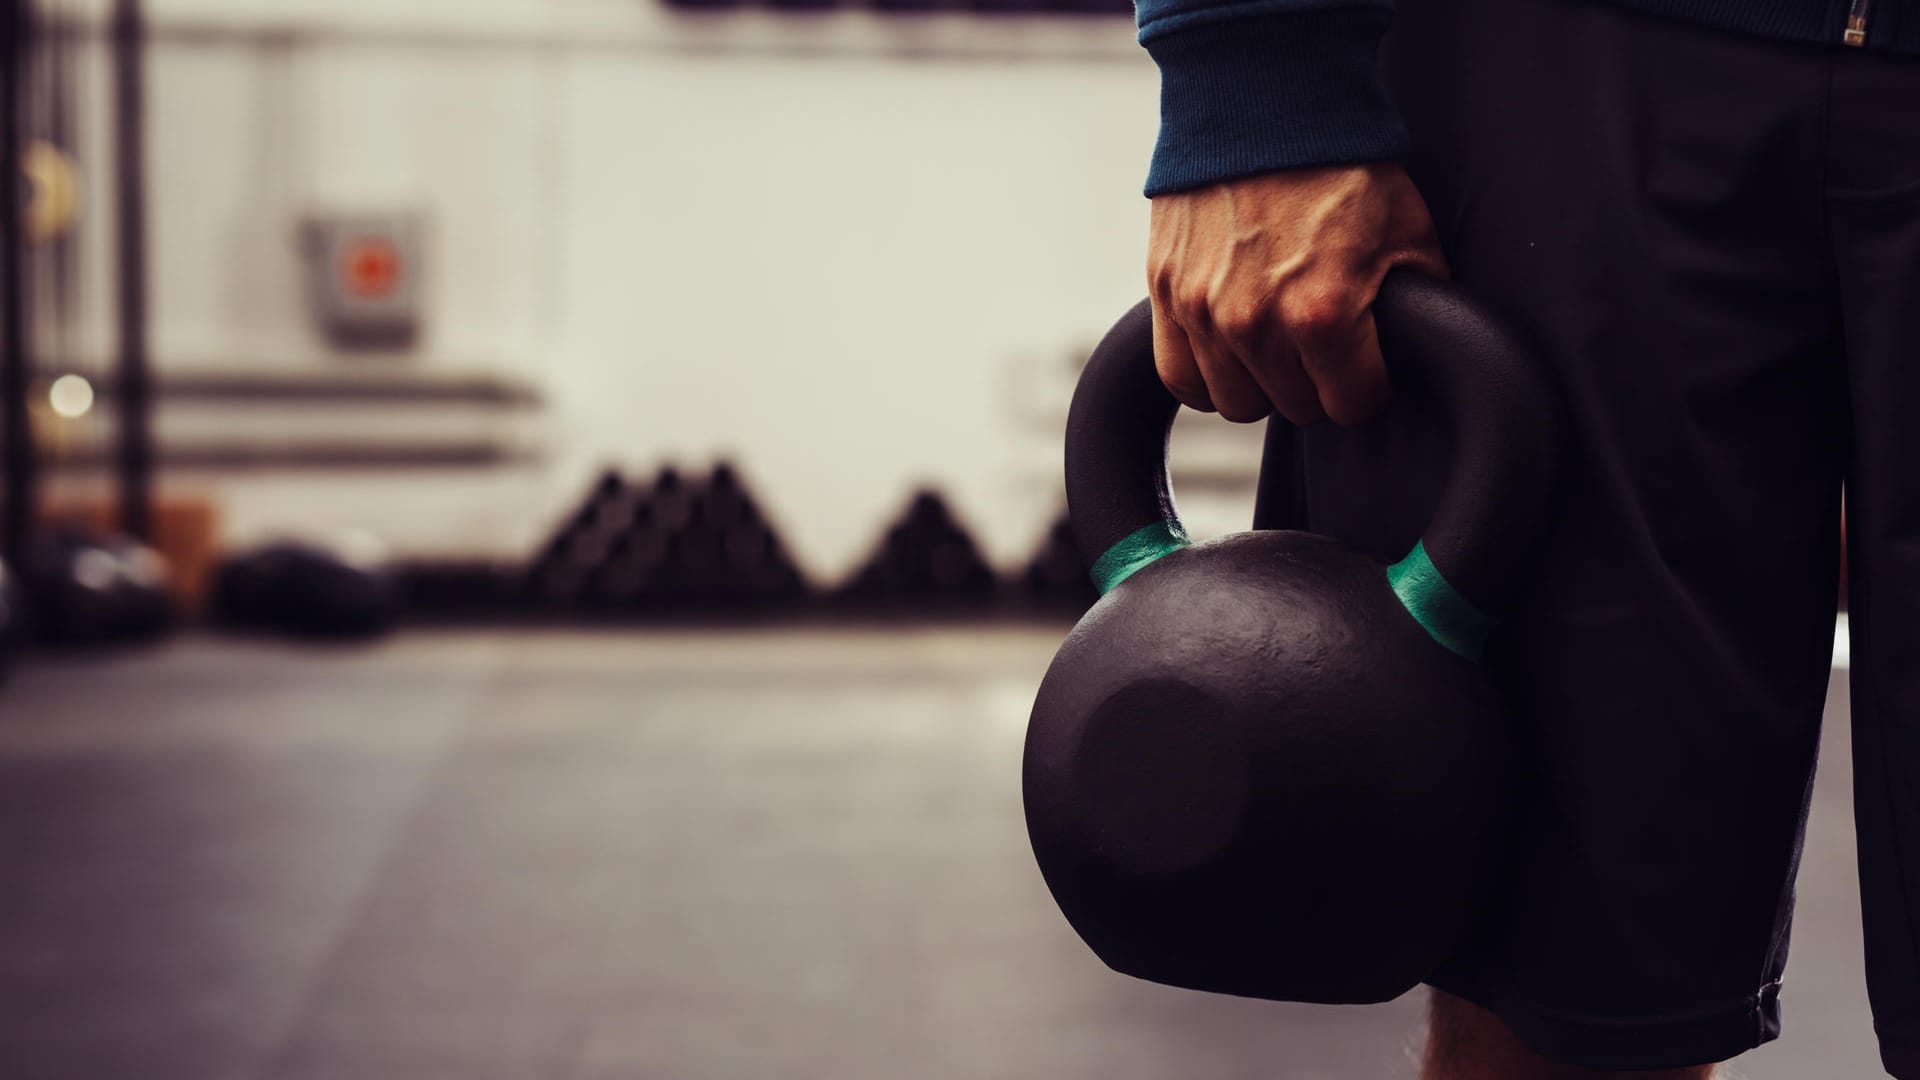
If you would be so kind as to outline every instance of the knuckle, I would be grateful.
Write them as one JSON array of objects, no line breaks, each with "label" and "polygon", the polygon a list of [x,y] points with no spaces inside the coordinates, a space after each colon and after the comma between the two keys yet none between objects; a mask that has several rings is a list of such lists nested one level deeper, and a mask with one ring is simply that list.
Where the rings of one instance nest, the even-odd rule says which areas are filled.
[{"label": "knuckle", "polygon": [[1257,336],[1265,315],[1264,307],[1258,303],[1250,300],[1235,300],[1214,304],[1214,318],[1219,331],[1229,339],[1238,342],[1244,342]]},{"label": "knuckle", "polygon": [[1289,330],[1298,338],[1309,340],[1323,340],[1337,331],[1343,321],[1340,311],[1328,306],[1308,306],[1295,312],[1288,322]]},{"label": "knuckle", "polygon": [[1156,300],[1164,302],[1172,298],[1176,291],[1176,277],[1173,265],[1170,261],[1162,261],[1149,264],[1147,275],[1150,295]]},{"label": "knuckle", "polygon": [[1201,289],[1176,290],[1173,306],[1177,316],[1183,325],[1196,329],[1211,329],[1214,325],[1214,320],[1211,299],[1205,290]]},{"label": "knuckle", "polygon": [[1327,288],[1306,288],[1291,292],[1283,303],[1282,318],[1289,333],[1297,338],[1322,339],[1336,332],[1347,322],[1349,305],[1345,295],[1339,290]]}]

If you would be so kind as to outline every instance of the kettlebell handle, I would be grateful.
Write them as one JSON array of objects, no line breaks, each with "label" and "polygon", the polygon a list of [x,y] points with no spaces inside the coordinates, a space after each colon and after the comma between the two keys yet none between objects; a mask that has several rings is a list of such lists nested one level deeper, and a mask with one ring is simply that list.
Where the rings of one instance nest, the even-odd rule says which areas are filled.
[{"label": "kettlebell handle", "polygon": [[[1433,517],[1409,556],[1389,569],[1390,579],[1411,613],[1445,646],[1472,656],[1491,621],[1513,602],[1544,534],[1548,490],[1555,465],[1554,406],[1541,366],[1514,332],[1452,284],[1415,270],[1395,267],[1384,277],[1372,308],[1382,352],[1391,369],[1412,372],[1434,391],[1454,433],[1455,461]],[[1167,445],[1178,404],[1161,383],[1154,364],[1151,305],[1144,300],[1121,318],[1096,348],[1078,380],[1066,433],[1066,482],[1070,519],[1098,589],[1104,594],[1143,566],[1186,545],[1168,480]]]}]

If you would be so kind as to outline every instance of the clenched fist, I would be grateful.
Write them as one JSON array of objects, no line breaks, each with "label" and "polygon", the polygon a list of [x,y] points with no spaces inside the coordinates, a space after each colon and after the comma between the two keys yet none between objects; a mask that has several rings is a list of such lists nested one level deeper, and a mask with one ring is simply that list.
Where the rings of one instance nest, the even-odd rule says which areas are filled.
[{"label": "clenched fist", "polygon": [[1384,405],[1390,390],[1369,306],[1390,267],[1409,264],[1441,277],[1448,273],[1426,205],[1399,163],[1288,170],[1155,197],[1152,201],[1148,266],[1158,372],[1172,394],[1188,406],[1247,423],[1277,412],[1301,426],[1331,418],[1342,425],[1363,424]]}]

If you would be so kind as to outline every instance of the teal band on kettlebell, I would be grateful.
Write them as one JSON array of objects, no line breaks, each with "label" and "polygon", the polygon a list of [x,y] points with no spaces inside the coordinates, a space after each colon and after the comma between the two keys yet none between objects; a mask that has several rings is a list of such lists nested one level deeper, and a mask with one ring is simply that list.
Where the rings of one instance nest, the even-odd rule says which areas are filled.
[{"label": "teal band on kettlebell", "polygon": [[1401,560],[1387,569],[1389,582],[1405,608],[1436,642],[1467,659],[1480,660],[1487,637],[1497,622],[1478,610],[1440,574],[1421,541]]},{"label": "teal band on kettlebell", "polygon": [[1089,572],[1100,595],[1104,595],[1143,567],[1160,558],[1189,545],[1190,540],[1179,521],[1173,520],[1156,522],[1132,532],[1115,543],[1095,561]]}]

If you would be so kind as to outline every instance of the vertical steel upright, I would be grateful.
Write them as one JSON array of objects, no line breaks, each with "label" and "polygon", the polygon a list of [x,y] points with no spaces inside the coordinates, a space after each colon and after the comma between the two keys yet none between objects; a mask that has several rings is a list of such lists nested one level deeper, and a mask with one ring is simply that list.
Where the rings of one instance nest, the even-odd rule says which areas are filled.
[{"label": "vertical steel upright", "polygon": [[28,401],[33,365],[29,350],[22,213],[23,95],[32,31],[26,0],[0,0],[0,426],[4,433],[4,513],[0,520],[0,549],[16,566],[22,558],[35,515],[37,470]]},{"label": "vertical steel upright", "polygon": [[121,530],[135,537],[150,540],[152,523],[152,403],[149,356],[145,186],[144,93],[145,35],[140,0],[115,0],[112,21],[114,91],[113,127],[116,165],[117,272],[116,277],[119,328],[118,403],[119,433],[116,459],[119,489]]}]

